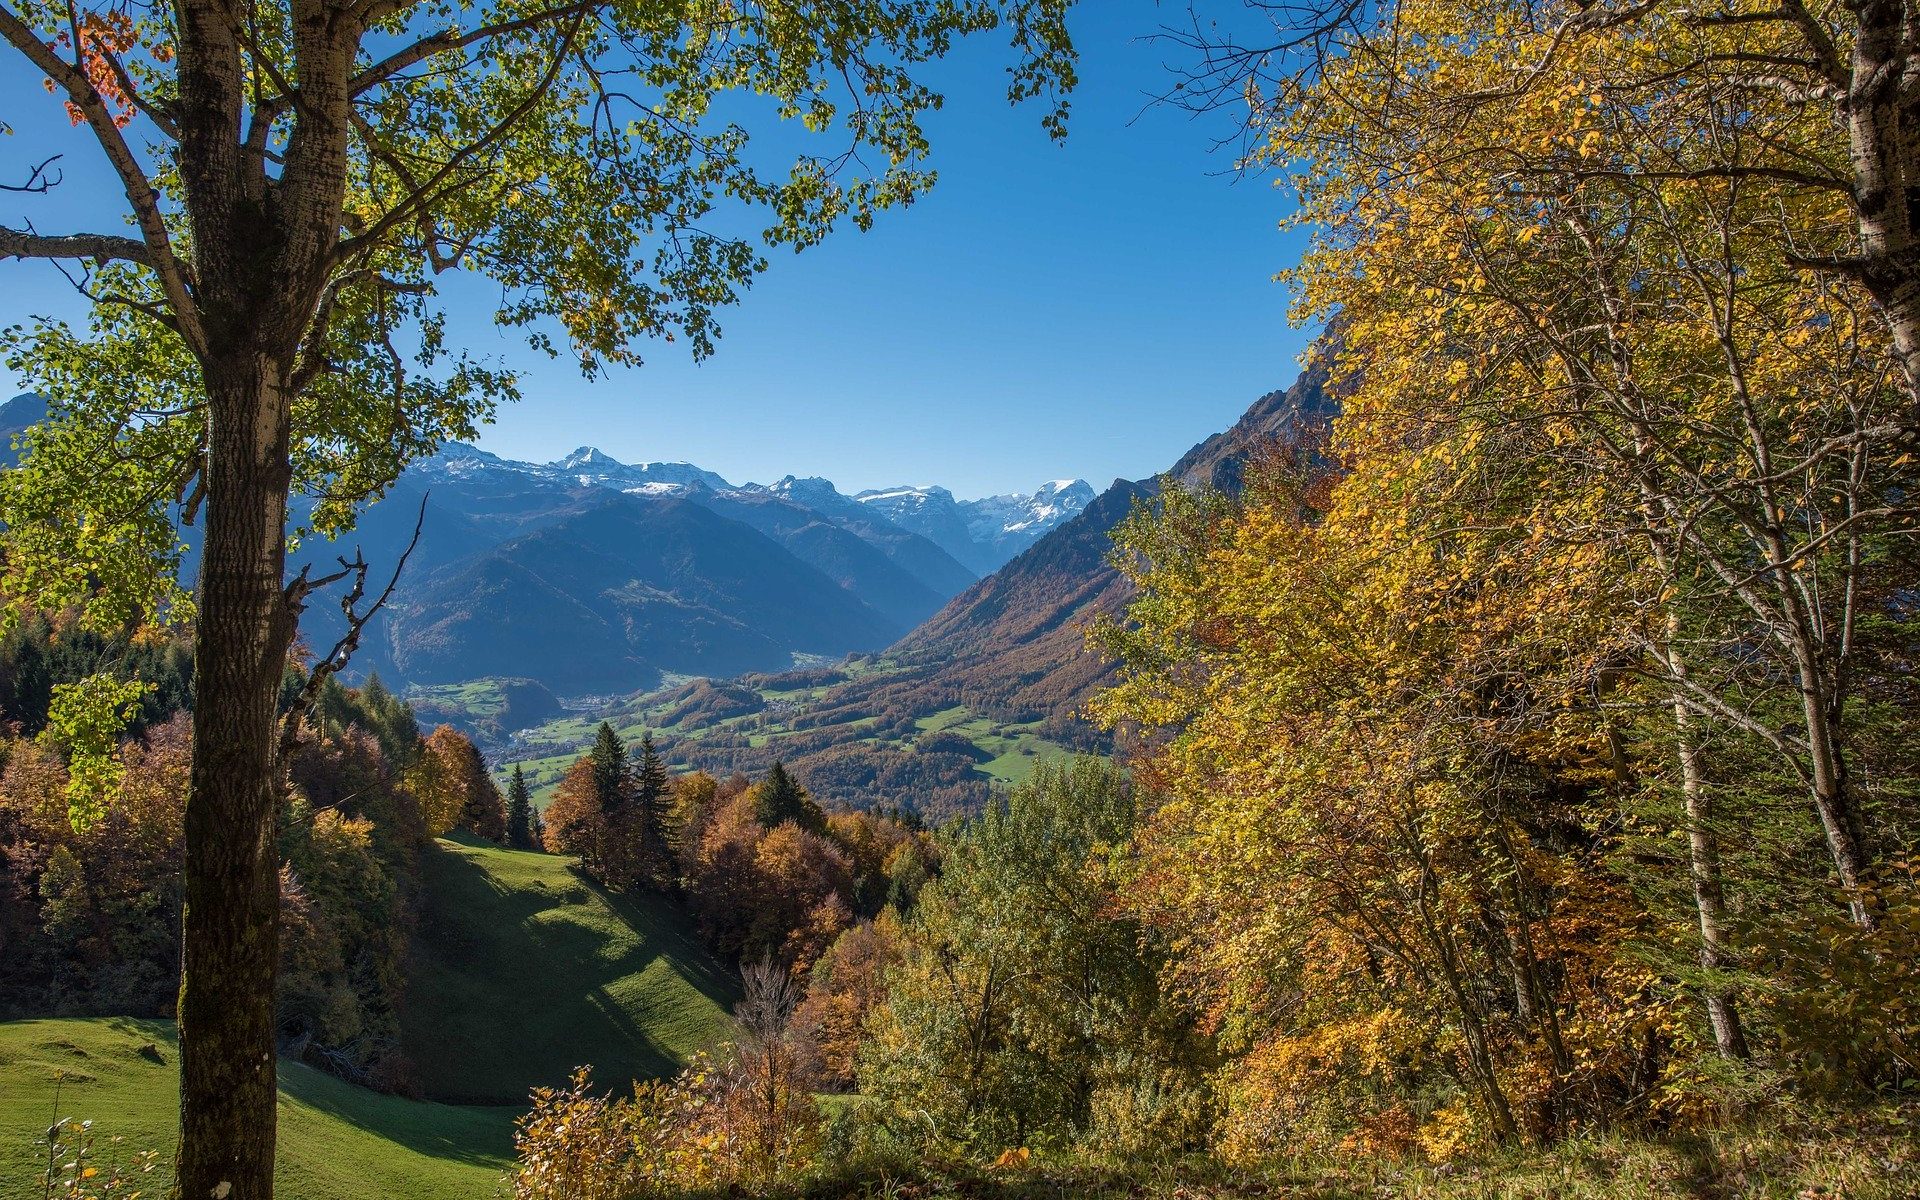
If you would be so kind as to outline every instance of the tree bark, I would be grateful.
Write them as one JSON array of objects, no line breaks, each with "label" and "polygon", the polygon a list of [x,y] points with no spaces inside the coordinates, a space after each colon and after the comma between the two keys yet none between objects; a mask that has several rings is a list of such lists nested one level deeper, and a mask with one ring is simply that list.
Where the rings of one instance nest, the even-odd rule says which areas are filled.
[{"label": "tree bark", "polygon": [[181,1061],[180,1138],[175,1187],[177,1196],[261,1200],[272,1195],[276,1113],[274,987],[280,947],[277,836],[276,702],[294,622],[283,591],[288,466],[288,400],[283,369],[249,353],[238,362],[205,368],[210,411],[207,525],[198,595],[192,776],[185,818],[185,900],[179,1020]]},{"label": "tree bark", "polygon": [[[1726,948],[1725,898],[1717,835],[1713,828],[1711,806],[1692,718],[1682,697],[1676,692],[1672,707],[1682,780],[1685,825],[1688,837],[1690,874],[1701,938],[1699,965],[1708,970],[1721,970],[1733,965]],[[1718,1051],[1724,1057],[1744,1060],[1750,1055],[1734,996],[1728,990],[1709,988],[1705,1003]],[[1672,672],[1683,678],[1686,662],[1677,646],[1680,630],[1678,614],[1668,613],[1668,659]]]},{"label": "tree bark", "polygon": [[1877,928],[1877,915],[1865,892],[1872,870],[1872,856],[1847,784],[1845,759],[1838,741],[1829,700],[1819,666],[1818,650],[1811,635],[1800,630],[1794,648],[1799,669],[1803,716],[1806,724],[1812,798],[1854,923],[1867,932]]},{"label": "tree bark", "polygon": [[1895,0],[1855,0],[1850,4],[1858,23],[1847,71],[1848,88],[1837,115],[1847,131],[1862,259],[1861,284],[1880,307],[1909,399],[1908,419],[1912,427],[1920,430],[1920,247],[1916,247],[1916,199],[1920,197],[1920,157],[1915,122],[1920,120],[1920,74],[1907,25],[1907,5]]}]

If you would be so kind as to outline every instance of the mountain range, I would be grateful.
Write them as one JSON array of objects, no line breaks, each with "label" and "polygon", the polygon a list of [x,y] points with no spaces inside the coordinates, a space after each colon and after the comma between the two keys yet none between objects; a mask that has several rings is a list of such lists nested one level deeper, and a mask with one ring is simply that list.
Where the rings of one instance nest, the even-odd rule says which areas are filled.
[{"label": "mountain range", "polygon": [[[1071,745],[1087,739],[1074,714],[1109,669],[1084,646],[1085,624],[1096,615],[1118,613],[1127,598],[1125,583],[1106,561],[1113,527],[1158,492],[1159,480],[1117,480],[1099,494],[1081,480],[1053,480],[1029,492],[964,501],[939,486],[902,486],[843,494],[827,479],[787,476],[768,484],[736,484],[686,461],[624,463],[589,445],[547,464],[515,461],[462,443],[412,466],[339,545],[312,538],[295,550],[292,565],[324,565],[356,545],[377,568],[397,562],[419,522],[422,534],[387,610],[369,629],[355,667],[417,689],[459,687],[477,680],[517,680],[557,698],[629,695],[684,676],[715,678],[784,671],[883,650],[888,670],[857,674],[810,697],[810,728],[881,713],[922,715],[955,706]],[[1237,486],[1242,465],[1258,446],[1329,419],[1334,409],[1318,370],[1309,370],[1290,388],[1260,397],[1235,426],[1189,449],[1167,473],[1186,485]],[[331,604],[314,604],[301,633],[316,650],[331,645],[342,620]],[[15,432],[46,412],[38,397],[22,396],[0,408],[0,433]],[[534,693],[527,712],[556,710]]]},{"label": "mountain range", "polygon": [[454,445],[410,469],[356,531],[362,535],[391,511],[428,515],[422,538],[437,550],[404,580],[368,651],[368,665],[406,684],[432,685],[499,676],[529,678],[562,695],[624,693],[648,686],[663,674],[714,676],[778,669],[889,645],[995,566],[1071,516],[1086,485],[972,502],[969,535],[947,546],[891,519],[887,511],[842,494],[828,480],[788,476],[769,484],[734,485],[716,473],[685,462],[623,463],[590,446],[546,464],[511,461],[467,445]]},{"label": "mountain range", "polygon": [[1183,486],[1238,490],[1247,463],[1267,445],[1308,441],[1338,413],[1323,370],[1316,362],[1289,387],[1259,397],[1232,427],[1192,447],[1161,476],[1141,481],[1119,480],[995,572],[966,588],[889,650],[888,658],[902,669],[896,676],[853,678],[815,702],[822,711],[844,706],[849,712],[905,707],[921,715],[957,704],[1002,723],[1039,722],[1045,735],[1068,744],[1086,744],[1088,732],[1076,713],[1109,674],[1111,667],[1085,645],[1086,627],[1097,617],[1119,615],[1131,593],[1125,580],[1108,561],[1114,528],[1140,504],[1149,503],[1167,478]]},{"label": "mountain range", "polygon": [[[671,764],[720,772],[758,773],[781,760],[811,787],[855,808],[906,805],[928,816],[979,811],[995,788],[1024,777],[1041,757],[1067,749],[1106,751],[1111,739],[1081,718],[1086,703],[1111,677],[1112,665],[1087,647],[1087,627],[1098,618],[1120,616],[1131,596],[1129,584],[1110,562],[1114,528],[1139,508],[1152,505],[1166,481],[1233,492],[1242,486],[1247,465],[1271,446],[1313,447],[1338,409],[1317,367],[1286,389],[1259,397],[1234,426],[1189,449],[1162,475],[1139,481],[1118,480],[994,572],[968,586],[887,649],[804,670],[691,681],[605,705],[595,712],[630,739],[652,730]],[[520,724],[494,720],[492,745],[500,761],[522,764],[538,790],[550,789],[581,750],[583,724],[576,719]]]},{"label": "mountain range", "polygon": [[[339,543],[309,537],[291,555],[290,570],[311,564],[317,574],[358,548],[379,573],[398,563],[419,524],[420,537],[386,611],[368,628],[354,669],[378,671],[400,685],[452,685],[479,678],[525,678],[561,696],[625,694],[652,686],[664,675],[726,676],[748,671],[773,671],[890,645],[969,586],[1079,511],[1093,491],[1080,481],[1055,481],[1033,491],[960,502],[946,488],[886,489],[876,495],[922,494],[921,516],[945,510],[931,538],[889,506],[844,495],[825,479],[787,476],[769,484],[733,484],[717,473],[686,462],[624,463],[589,445],[550,463],[519,462],[458,442],[410,468]],[[330,646],[344,626],[339,610],[322,600],[308,609],[301,635],[315,650]],[[25,394],[0,407],[0,435],[18,434],[47,414],[44,400]],[[193,571],[199,530],[186,528],[187,572]],[[295,497],[295,524],[310,511]],[[11,463],[10,437],[0,437],[0,449]]]}]

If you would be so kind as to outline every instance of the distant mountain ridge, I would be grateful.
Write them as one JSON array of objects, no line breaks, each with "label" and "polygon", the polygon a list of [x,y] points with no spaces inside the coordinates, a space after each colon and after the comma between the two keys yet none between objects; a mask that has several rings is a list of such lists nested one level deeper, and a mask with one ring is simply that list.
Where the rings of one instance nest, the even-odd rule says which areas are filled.
[{"label": "distant mountain ridge", "polygon": [[[1125,581],[1108,562],[1112,532],[1139,503],[1150,501],[1161,485],[1158,478],[1139,481],[1118,480],[1096,499],[1000,569],[968,588],[891,649],[905,663],[928,664],[956,701],[1019,720],[1039,713],[1059,725],[1090,696],[1111,668],[1085,646],[1086,627],[1099,615],[1118,616],[1131,594]],[[1246,462],[1263,447],[1329,425],[1339,408],[1328,392],[1325,370],[1315,361],[1290,387],[1261,396],[1231,428],[1192,447],[1163,475],[1185,486],[1238,490]]]},{"label": "distant mountain ridge", "polygon": [[49,410],[45,398],[33,393],[21,393],[0,406],[0,466],[12,466],[18,462],[18,453],[12,446],[13,438],[45,418]]},{"label": "distant mountain ridge", "polygon": [[825,516],[842,525],[883,525],[923,537],[964,566],[970,580],[993,571],[1093,500],[1094,489],[1078,479],[1049,481],[1030,493],[1012,493],[961,502],[945,487],[874,489],[849,497],[824,478],[787,475],[770,484],[733,484],[720,475],[685,461],[625,464],[593,446],[582,446],[550,464],[513,461],[464,443],[453,443],[409,472],[421,478],[470,478],[489,473],[509,473],[562,486],[597,487],[639,494],[686,494],[706,504],[702,492],[736,501],[765,493]]},{"label": "distant mountain ridge", "polygon": [[[688,461],[625,463],[588,444],[550,463],[525,463],[457,442],[409,468],[337,543],[308,537],[290,555],[289,570],[327,570],[358,548],[379,574],[400,563],[418,525],[421,533],[387,609],[366,631],[353,671],[378,670],[398,684],[443,687],[484,679],[522,680],[561,696],[626,693],[650,687],[666,674],[725,676],[881,649],[902,636],[993,567],[1070,515],[1078,499],[1074,480],[969,503],[973,521],[957,542],[966,560],[820,479],[789,475],[769,485],[736,484]],[[25,393],[0,406],[0,466],[16,461],[9,442],[48,414],[43,398]],[[316,602],[303,617],[301,637],[315,651],[331,645],[345,626],[336,605]],[[197,569],[199,528],[182,528],[188,579]],[[295,496],[290,516],[296,528],[312,509],[308,498]]]},{"label": "distant mountain ridge", "polygon": [[[1247,463],[1271,445],[1313,441],[1338,413],[1323,371],[1312,366],[1289,388],[1259,397],[1234,426],[1192,447],[1163,475],[1139,482],[1120,479],[997,571],[976,582],[881,654],[860,657],[832,670],[749,677],[729,707],[687,689],[632,701],[618,712],[666,730],[675,762],[722,771],[759,771],[778,758],[814,786],[858,806],[905,804],[933,814],[977,811],[1000,782],[1016,777],[1003,766],[1012,746],[1029,763],[1046,747],[1106,751],[1111,741],[1080,718],[1086,702],[1111,679],[1112,665],[1085,643],[1088,627],[1096,618],[1122,616],[1133,592],[1110,562],[1113,530],[1141,505],[1151,505],[1167,478],[1184,487],[1241,488]],[[715,715],[687,726],[682,713],[697,710]],[[769,697],[783,697],[775,712]]]},{"label": "distant mountain ridge", "polygon": [[[445,686],[483,678],[529,679],[562,696],[620,694],[650,687],[664,675],[728,676],[880,649],[903,635],[976,580],[977,573],[934,542],[841,493],[828,480],[787,476],[769,485],[735,485],[716,473],[686,462],[624,463],[589,445],[544,465],[510,460],[466,444],[454,444],[405,472],[387,499],[369,509],[350,540],[374,540],[392,561],[424,504],[427,533],[389,608],[364,643],[360,665],[410,685]],[[995,498],[1009,528],[981,525],[982,544],[1044,535],[1065,504],[1036,513],[1019,497]],[[304,632],[321,646],[338,617],[315,608]],[[322,542],[304,550],[322,561],[335,549]]]},{"label": "distant mountain ridge", "polygon": [[1011,494],[961,502],[946,488],[935,486],[909,486],[861,491],[853,499],[881,513],[895,524],[926,537],[984,576],[993,572],[1050,531],[1070,519],[1095,499],[1094,489],[1082,479],[1048,481],[1031,494]]}]

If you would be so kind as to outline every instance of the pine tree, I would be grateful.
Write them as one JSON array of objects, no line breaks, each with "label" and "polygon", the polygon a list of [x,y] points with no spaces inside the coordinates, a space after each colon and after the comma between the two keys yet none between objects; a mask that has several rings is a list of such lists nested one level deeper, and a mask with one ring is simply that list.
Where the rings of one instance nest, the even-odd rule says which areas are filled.
[{"label": "pine tree", "polygon": [[625,889],[644,878],[643,815],[634,803],[635,778],[629,754],[610,724],[602,721],[588,757],[594,799],[597,804],[601,839],[596,874],[608,886]]},{"label": "pine tree", "polygon": [[530,790],[525,780],[523,766],[515,763],[510,780],[507,809],[507,841],[509,846],[516,849],[531,849],[535,842],[533,828],[536,817],[531,804]]},{"label": "pine tree", "polygon": [[784,767],[783,762],[775,761],[767,776],[755,789],[755,817],[763,827],[772,829],[787,821],[792,821],[805,831],[818,834],[824,831],[826,824],[824,813],[804,789]]},{"label": "pine tree", "polygon": [[622,812],[630,793],[631,785],[627,752],[610,723],[603,721],[598,729],[595,742],[589,756],[592,763],[594,793],[599,803],[602,815],[611,822]]},{"label": "pine tree", "polygon": [[376,672],[372,672],[359,692],[360,705],[366,714],[369,731],[376,737],[389,761],[404,769],[414,764],[422,738],[416,717],[409,704],[386,688]]},{"label": "pine tree", "polygon": [[639,756],[632,772],[633,823],[645,876],[658,887],[667,887],[672,877],[672,858],[666,835],[670,799],[667,770],[657,751],[650,732],[643,732]]}]

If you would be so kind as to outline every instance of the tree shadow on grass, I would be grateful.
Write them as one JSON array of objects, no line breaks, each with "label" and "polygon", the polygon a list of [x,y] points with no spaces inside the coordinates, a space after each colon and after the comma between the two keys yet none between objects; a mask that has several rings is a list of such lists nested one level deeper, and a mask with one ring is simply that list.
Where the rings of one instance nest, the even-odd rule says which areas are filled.
[{"label": "tree shadow on grass", "polygon": [[323,1114],[423,1156],[484,1167],[496,1167],[513,1158],[513,1122],[521,1109],[507,1106],[456,1106],[380,1094],[345,1082],[310,1067],[283,1061],[277,1076],[282,1095]]},{"label": "tree shadow on grass", "polygon": [[430,1098],[458,1104],[523,1104],[531,1087],[563,1083],[574,1066],[592,1065],[603,1086],[674,1075],[703,1024],[720,1024],[709,1004],[725,1013],[738,992],[730,974],[700,945],[684,915],[663,896],[611,894],[571,869],[551,886],[508,886],[473,854],[432,847],[422,859],[422,922],[411,965],[405,1041]]},{"label": "tree shadow on grass", "polygon": [[576,866],[571,872],[634,928],[652,930],[646,944],[656,958],[665,959],[673,971],[723,1011],[730,1012],[742,997],[737,973],[727,970],[693,932],[691,920],[673,900],[655,893],[616,893],[583,875]]}]

